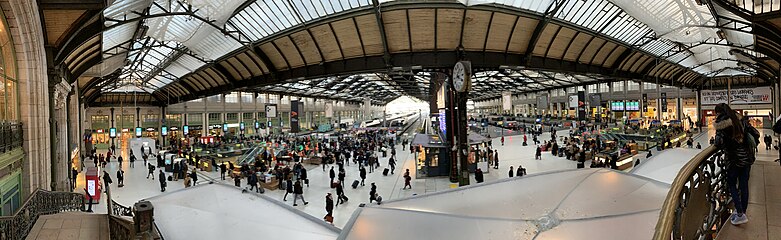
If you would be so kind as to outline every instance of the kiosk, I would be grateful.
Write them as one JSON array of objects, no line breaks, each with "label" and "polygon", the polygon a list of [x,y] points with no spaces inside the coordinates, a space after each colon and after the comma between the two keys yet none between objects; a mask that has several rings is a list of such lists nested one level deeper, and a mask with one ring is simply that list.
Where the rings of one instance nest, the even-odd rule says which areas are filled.
[{"label": "kiosk", "polygon": [[[92,196],[92,203],[98,204],[101,196],[102,188],[100,182],[100,170],[96,167],[87,167],[85,175],[87,193]],[[89,201],[89,196],[85,195],[85,201]]]}]

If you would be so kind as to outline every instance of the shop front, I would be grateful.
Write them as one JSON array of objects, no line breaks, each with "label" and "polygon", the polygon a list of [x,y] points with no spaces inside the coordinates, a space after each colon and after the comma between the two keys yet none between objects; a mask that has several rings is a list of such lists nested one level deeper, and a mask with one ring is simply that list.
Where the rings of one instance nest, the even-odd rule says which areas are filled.
[{"label": "shop front", "polygon": [[156,127],[146,127],[143,132],[142,135],[142,137],[146,138],[157,139],[159,133]]},{"label": "shop front", "polygon": [[109,136],[108,129],[94,129],[92,135],[92,144],[97,148],[104,148],[104,149],[109,147],[111,143],[110,142],[111,140]]}]

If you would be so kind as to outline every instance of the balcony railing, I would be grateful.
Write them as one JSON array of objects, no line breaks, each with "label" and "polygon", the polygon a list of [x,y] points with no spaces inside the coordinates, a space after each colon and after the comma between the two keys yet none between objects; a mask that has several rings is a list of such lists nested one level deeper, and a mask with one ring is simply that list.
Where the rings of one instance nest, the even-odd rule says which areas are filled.
[{"label": "balcony railing", "polygon": [[0,122],[0,139],[0,153],[4,153],[13,150],[13,149],[22,147],[23,142],[22,127],[22,123],[12,122]]},{"label": "balcony railing", "polygon": [[111,188],[106,185],[106,193],[107,201],[111,203],[107,205],[109,214],[108,219],[108,223],[110,239],[115,240],[126,240],[136,239],[141,235],[143,239],[164,240],[160,231],[155,222],[152,220],[152,231],[147,233],[137,231],[134,222],[137,217],[133,208],[121,205],[111,198]]},{"label": "balcony railing", "polygon": [[690,160],[679,172],[672,184],[662,208],[655,230],[654,240],[687,239],[714,239],[729,216],[728,205],[731,201],[728,191],[726,181],[725,160],[723,151],[718,149],[714,146],[710,146]]},{"label": "balcony railing", "polygon": [[0,239],[18,240],[25,239],[34,225],[39,216],[43,215],[56,214],[61,212],[80,211],[84,211],[84,195],[78,193],[68,192],[56,192],[37,189],[29,197],[18,211],[13,215],[0,217]]}]

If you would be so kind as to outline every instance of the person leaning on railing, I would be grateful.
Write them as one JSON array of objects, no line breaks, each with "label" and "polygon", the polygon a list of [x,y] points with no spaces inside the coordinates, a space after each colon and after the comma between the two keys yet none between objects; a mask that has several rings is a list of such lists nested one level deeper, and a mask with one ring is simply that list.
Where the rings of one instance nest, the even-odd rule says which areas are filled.
[{"label": "person leaning on railing", "polygon": [[716,121],[714,125],[716,129],[715,144],[719,149],[724,149],[726,153],[726,160],[727,182],[728,188],[735,204],[735,211],[730,218],[730,222],[734,225],[743,224],[749,222],[746,213],[749,197],[748,184],[751,166],[755,160],[755,149],[759,140],[759,133],[755,128],[749,125],[745,118],[730,108],[727,104],[721,103],[714,108],[717,115]]}]

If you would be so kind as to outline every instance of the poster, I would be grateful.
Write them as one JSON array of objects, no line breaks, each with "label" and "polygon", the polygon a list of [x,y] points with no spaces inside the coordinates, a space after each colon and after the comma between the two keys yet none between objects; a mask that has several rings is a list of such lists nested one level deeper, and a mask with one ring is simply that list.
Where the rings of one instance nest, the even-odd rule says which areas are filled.
[{"label": "poster", "polygon": [[267,104],[265,107],[265,111],[267,119],[268,118],[274,118],[278,117],[277,114],[277,105],[275,104]]},{"label": "poster", "polygon": [[[731,104],[772,104],[771,95],[771,91],[770,87],[756,87],[758,88],[753,88],[731,89],[730,93],[731,97]],[[727,103],[728,94],[726,89],[722,90],[701,90],[701,105],[715,105],[719,103]]]},{"label": "poster", "polygon": [[569,109],[573,110],[577,108],[578,106],[578,95],[569,95],[568,104]]},{"label": "poster", "polygon": [[300,111],[299,106],[300,101],[296,100],[292,100],[291,103],[290,119],[290,123],[291,133],[296,133],[300,132],[299,111]]},{"label": "poster", "polygon": [[332,118],[334,114],[333,105],[333,103],[326,103],[325,106],[325,117],[328,118]]}]

